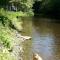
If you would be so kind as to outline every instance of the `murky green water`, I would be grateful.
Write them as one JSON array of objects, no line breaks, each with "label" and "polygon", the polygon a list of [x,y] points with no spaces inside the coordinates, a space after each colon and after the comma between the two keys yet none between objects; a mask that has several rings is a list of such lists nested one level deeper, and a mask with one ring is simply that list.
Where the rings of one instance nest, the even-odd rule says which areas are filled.
[{"label": "murky green water", "polygon": [[60,60],[60,23],[59,22],[52,19],[44,18],[25,18],[23,19],[24,25],[23,23],[24,28],[23,31],[24,33],[22,34],[32,36],[32,39],[24,42],[23,44],[24,46],[24,60],[32,60],[32,52],[36,52],[39,53],[39,54],[42,58],[44,60]]},{"label": "murky green water", "polygon": [[[23,56],[23,60],[32,60],[32,47],[31,49],[32,45],[32,38],[31,40],[27,40],[23,42],[23,49],[24,51]],[[28,36],[32,37],[32,18],[22,18],[23,22],[23,26],[22,24],[23,28],[23,32],[22,35]]]}]

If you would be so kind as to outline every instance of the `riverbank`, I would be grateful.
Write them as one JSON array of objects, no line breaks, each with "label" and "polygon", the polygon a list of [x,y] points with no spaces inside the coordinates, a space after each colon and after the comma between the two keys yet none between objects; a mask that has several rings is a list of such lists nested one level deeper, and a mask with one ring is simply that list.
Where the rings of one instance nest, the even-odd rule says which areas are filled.
[{"label": "riverbank", "polygon": [[[23,13],[23,12],[10,12],[10,11],[6,11],[2,9],[0,10],[0,60],[24,60],[22,59],[22,55],[23,55],[23,48],[21,44],[23,41],[26,40],[26,36],[23,36],[21,34],[20,32],[22,31],[23,27],[22,27],[23,22],[22,22],[21,16],[29,16],[29,15],[27,15],[27,13]],[[20,16],[19,19],[18,16]],[[22,37],[21,36],[22,36]]]}]

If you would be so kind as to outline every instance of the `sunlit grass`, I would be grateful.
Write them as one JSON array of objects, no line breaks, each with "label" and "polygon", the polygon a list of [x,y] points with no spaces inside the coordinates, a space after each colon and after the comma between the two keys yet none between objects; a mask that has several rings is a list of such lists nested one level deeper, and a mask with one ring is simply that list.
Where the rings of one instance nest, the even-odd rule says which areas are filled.
[{"label": "sunlit grass", "polygon": [[13,39],[15,39],[13,35],[11,35],[16,33],[12,32],[13,31],[15,30],[11,27],[13,27],[13,24],[15,28],[19,28],[20,27],[21,29],[20,24],[21,26],[20,22],[21,24],[21,18],[19,21],[16,17],[21,15],[17,12],[12,12],[3,10],[5,9],[0,9],[0,44],[2,44],[2,46],[0,46],[1,47],[5,47],[2,49],[0,49],[0,60],[15,60],[15,58],[11,56],[10,52],[8,51],[11,50],[14,45]]},{"label": "sunlit grass", "polygon": [[[15,39],[13,35],[12,34],[16,35],[15,34],[14,32],[15,30],[20,31],[22,28],[21,24],[22,26],[22,21],[20,17],[23,16],[24,17],[28,16],[32,16],[33,15],[32,11],[26,12],[21,12],[23,11],[17,12],[10,11],[4,10],[2,7],[0,10],[0,44],[4,45],[3,46],[1,46],[5,48],[1,50],[3,51],[0,51],[0,60],[15,60],[14,57],[12,57],[9,51],[10,50],[11,50],[14,45],[13,40],[14,39]],[[18,18],[19,16],[19,20]],[[12,33],[12,31],[13,31],[13,32]]]},{"label": "sunlit grass", "polygon": [[9,52],[6,48],[1,51],[0,52],[0,60],[15,60],[15,59]]}]

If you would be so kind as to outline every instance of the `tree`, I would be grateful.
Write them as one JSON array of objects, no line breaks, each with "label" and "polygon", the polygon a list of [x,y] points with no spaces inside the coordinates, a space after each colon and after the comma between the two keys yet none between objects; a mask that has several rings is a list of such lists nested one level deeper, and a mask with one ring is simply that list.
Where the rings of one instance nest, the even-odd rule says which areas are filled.
[{"label": "tree", "polygon": [[48,15],[48,14],[54,16],[59,16],[60,14],[60,0],[43,0],[42,5],[42,12]]}]

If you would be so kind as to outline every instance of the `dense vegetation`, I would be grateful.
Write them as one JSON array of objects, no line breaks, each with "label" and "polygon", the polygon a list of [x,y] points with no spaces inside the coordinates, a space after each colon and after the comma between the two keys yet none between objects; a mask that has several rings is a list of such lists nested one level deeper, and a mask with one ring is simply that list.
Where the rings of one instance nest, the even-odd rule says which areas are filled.
[{"label": "dense vegetation", "polygon": [[[38,5],[39,7],[37,9],[38,13],[36,14],[40,14],[38,15],[42,14],[46,16],[54,17],[55,18],[59,18],[60,14],[60,0],[43,0],[39,2],[35,2],[35,8],[34,6],[35,10]],[[40,4],[39,5],[39,3],[40,3]]]},{"label": "dense vegetation", "polygon": [[[28,14],[26,15],[31,15],[32,16],[34,11],[35,14],[38,14],[38,12],[40,16],[40,14],[44,14],[48,16],[48,15],[51,16],[59,17],[60,13],[60,0],[1,0],[0,2],[0,6],[2,9],[2,7],[7,10],[10,11],[16,11],[14,12],[18,11],[19,13],[19,11],[24,13],[21,14],[26,13]],[[6,2],[5,3],[5,1],[6,1]],[[33,9],[32,10],[32,8],[33,8]],[[25,16],[25,15],[24,14],[24,16]]]},{"label": "dense vegetation", "polygon": [[10,53],[13,53],[9,51],[12,50],[12,49],[14,45],[14,42],[15,38],[17,42],[17,39],[13,36],[16,34],[15,31],[19,31],[17,32],[21,31],[22,27],[21,28],[22,21],[21,23],[21,18],[18,19],[19,16],[32,16],[33,14],[31,7],[32,9],[32,3],[29,3],[32,1],[22,0],[0,0],[0,60],[16,60],[16,58]]},{"label": "dense vegetation", "polygon": [[18,19],[19,16],[33,16],[35,14],[48,16],[53,17],[51,16],[59,18],[60,14],[60,0],[0,0],[0,44],[1,46],[0,47],[4,47],[1,49],[0,50],[0,60],[14,60],[16,59],[11,57],[13,56],[10,55],[9,49],[12,49],[13,45],[12,38],[13,40],[13,38],[12,34],[16,34],[15,33],[11,31],[16,31],[14,30],[19,31],[22,29],[20,25],[21,25],[21,17]]}]

